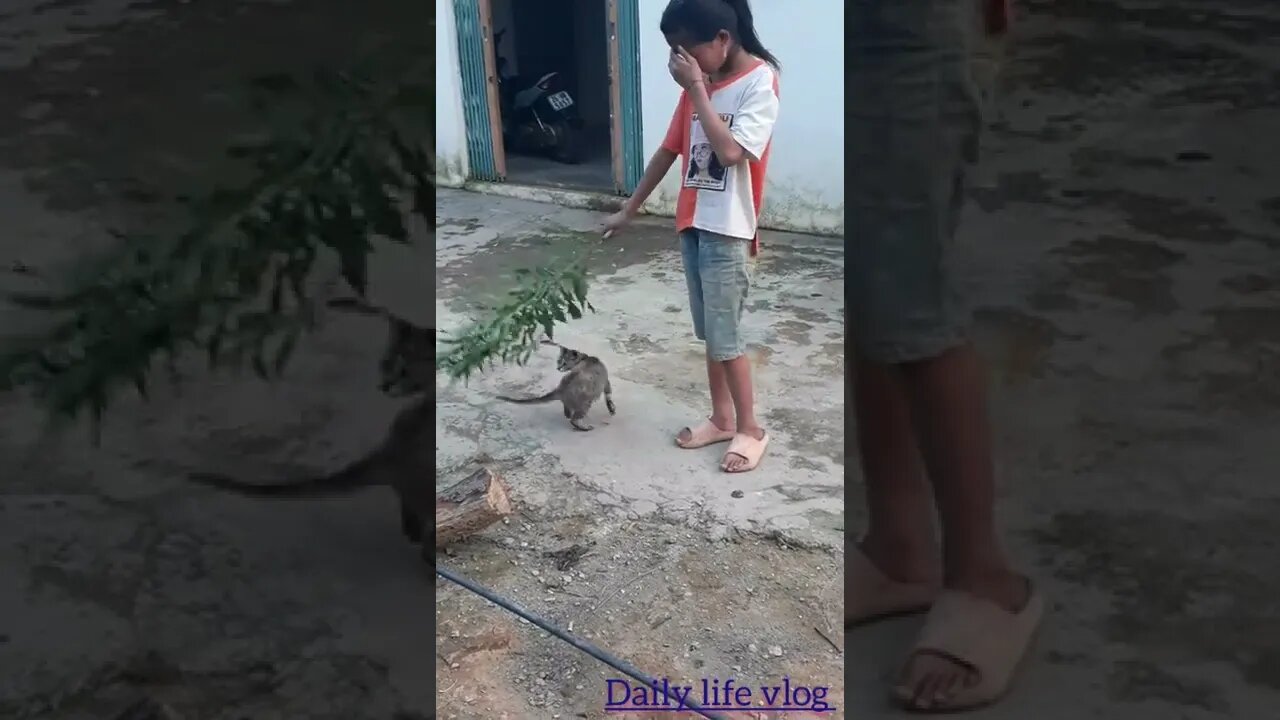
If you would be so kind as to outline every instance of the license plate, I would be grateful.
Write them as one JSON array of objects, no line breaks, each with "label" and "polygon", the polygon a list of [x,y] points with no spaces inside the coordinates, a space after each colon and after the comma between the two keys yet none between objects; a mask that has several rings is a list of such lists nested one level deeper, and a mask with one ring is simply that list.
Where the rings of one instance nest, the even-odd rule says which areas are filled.
[{"label": "license plate", "polygon": [[549,96],[548,101],[552,108],[557,111],[561,111],[571,106],[574,102],[570,95],[565,91],[560,91]]}]

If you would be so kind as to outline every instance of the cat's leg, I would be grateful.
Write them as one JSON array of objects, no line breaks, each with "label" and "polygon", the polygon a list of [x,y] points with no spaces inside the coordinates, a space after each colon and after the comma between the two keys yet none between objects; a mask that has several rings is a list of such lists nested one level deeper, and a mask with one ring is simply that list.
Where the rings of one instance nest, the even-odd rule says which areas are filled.
[{"label": "cat's leg", "polygon": [[585,418],[586,412],[582,411],[573,414],[570,418],[571,425],[576,429],[582,431],[589,431],[593,430],[593,425],[584,425],[581,421]]},{"label": "cat's leg", "polygon": [[604,396],[607,409],[610,415],[616,415],[616,407],[612,397],[612,391],[611,384],[607,380],[604,390]]}]

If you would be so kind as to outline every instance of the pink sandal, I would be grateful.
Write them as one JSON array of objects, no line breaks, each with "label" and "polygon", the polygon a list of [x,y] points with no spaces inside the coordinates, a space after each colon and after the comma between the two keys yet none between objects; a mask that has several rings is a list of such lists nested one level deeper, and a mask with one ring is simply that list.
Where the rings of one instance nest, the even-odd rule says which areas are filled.
[{"label": "pink sandal", "polygon": [[690,439],[686,442],[682,443],[677,435],[675,442],[677,446],[686,449],[696,449],[733,439],[735,435],[735,430],[724,430],[719,428],[706,418],[700,425],[685,428],[690,430]]},{"label": "pink sandal", "polygon": [[957,591],[943,591],[934,603],[912,653],[912,657],[922,654],[941,656],[967,668],[976,676],[971,684],[963,684],[944,695],[931,697],[916,697],[916,689],[904,684],[895,685],[892,690],[893,698],[907,710],[934,712],[957,712],[971,710],[993,704],[1008,692],[1018,668],[1026,658],[1035,633],[1045,613],[1045,600],[1035,588],[1029,586],[1030,595],[1024,608],[1017,612],[1009,612],[985,600]]},{"label": "pink sandal", "polygon": [[846,557],[845,628],[854,628],[897,617],[925,612],[930,608],[941,590],[940,583],[908,583],[895,580],[889,577],[872,562],[859,547],[855,546]]},{"label": "pink sandal", "polygon": [[[771,436],[766,432],[760,440],[745,434],[735,434],[721,463],[721,469],[726,472],[736,473],[749,472],[757,467],[762,458]],[[739,469],[735,470],[729,470],[725,467],[730,454],[736,454],[746,459],[747,464]]]}]

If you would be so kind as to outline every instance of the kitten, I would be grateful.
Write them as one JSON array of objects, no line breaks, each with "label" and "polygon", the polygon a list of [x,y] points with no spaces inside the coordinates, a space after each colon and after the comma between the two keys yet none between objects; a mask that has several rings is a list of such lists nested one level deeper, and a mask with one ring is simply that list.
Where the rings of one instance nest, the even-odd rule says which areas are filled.
[{"label": "kitten", "polygon": [[591,431],[594,426],[582,423],[593,403],[603,394],[610,415],[616,415],[616,407],[612,398],[612,390],[606,367],[601,360],[576,350],[561,347],[556,368],[565,374],[556,388],[542,396],[527,398],[497,397],[505,401],[522,404],[542,403],[560,400],[564,408],[564,414],[574,428],[581,431]]},{"label": "kitten", "polygon": [[[412,543],[421,544],[424,559],[428,554],[428,544],[424,536],[424,523],[433,521],[434,505],[435,450],[434,398],[429,396],[417,400],[397,414],[384,441],[369,454],[332,473],[295,480],[260,484],[241,481],[224,475],[204,473],[191,473],[189,479],[204,485],[245,496],[282,499],[328,497],[347,494],[378,485],[390,486],[399,498],[402,530]],[[427,479],[434,480],[429,488]]]}]

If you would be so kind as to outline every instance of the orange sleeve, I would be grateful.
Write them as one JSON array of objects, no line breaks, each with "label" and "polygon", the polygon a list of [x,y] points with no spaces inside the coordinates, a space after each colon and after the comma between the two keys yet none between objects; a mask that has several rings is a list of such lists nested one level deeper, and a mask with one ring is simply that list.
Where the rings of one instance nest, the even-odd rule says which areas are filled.
[{"label": "orange sleeve", "polygon": [[682,92],[660,147],[676,155],[681,155],[685,149],[685,127],[690,115],[685,109],[686,103],[686,95]]}]

